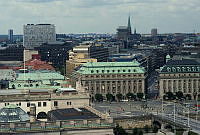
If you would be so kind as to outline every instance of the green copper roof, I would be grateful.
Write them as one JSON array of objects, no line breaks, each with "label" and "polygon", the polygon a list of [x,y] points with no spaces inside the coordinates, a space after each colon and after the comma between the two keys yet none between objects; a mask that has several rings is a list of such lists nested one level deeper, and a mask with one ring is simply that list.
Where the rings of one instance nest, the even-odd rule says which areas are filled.
[{"label": "green copper roof", "polygon": [[28,73],[17,73],[17,77],[16,80],[52,80],[50,79],[57,80],[64,80],[64,76],[56,72],[32,72]]},{"label": "green copper roof", "polygon": [[146,72],[144,68],[142,67],[140,67],[140,63],[136,61],[132,61],[134,62],[95,62],[91,63],[91,62],[84,64],[77,72],[81,74],[124,74],[137,73],[135,74],[140,73],[144,73]]},{"label": "green copper roof", "polygon": [[14,109],[18,107],[14,104],[11,104],[4,107],[5,108]]}]

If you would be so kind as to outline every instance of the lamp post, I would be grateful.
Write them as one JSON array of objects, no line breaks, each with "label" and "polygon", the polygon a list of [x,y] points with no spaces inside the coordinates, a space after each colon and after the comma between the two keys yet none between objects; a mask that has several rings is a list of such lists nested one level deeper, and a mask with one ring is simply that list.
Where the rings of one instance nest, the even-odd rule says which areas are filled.
[{"label": "lamp post", "polygon": [[175,135],[176,135],[176,129],[175,125],[176,115],[176,103],[174,103],[174,131]]}]

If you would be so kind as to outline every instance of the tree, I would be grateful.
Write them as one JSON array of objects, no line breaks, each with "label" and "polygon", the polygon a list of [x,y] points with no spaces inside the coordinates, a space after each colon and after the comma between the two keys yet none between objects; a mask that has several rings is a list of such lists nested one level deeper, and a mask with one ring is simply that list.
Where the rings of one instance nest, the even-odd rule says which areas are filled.
[{"label": "tree", "polygon": [[178,91],[177,93],[176,91],[176,96],[178,99],[182,99],[184,96],[182,91]]},{"label": "tree", "polygon": [[121,101],[123,97],[124,96],[120,93],[119,92],[116,96],[118,101]]},{"label": "tree", "polygon": [[130,100],[136,99],[136,97],[132,92],[131,94],[130,92],[126,94],[126,97],[129,101]]},{"label": "tree", "polygon": [[143,135],[143,131],[141,130],[139,130],[138,135]]},{"label": "tree", "polygon": [[95,97],[96,101],[101,102],[103,101],[103,97],[102,94],[95,94]]},{"label": "tree", "polygon": [[191,100],[192,98],[193,97],[189,94],[186,94],[186,98],[187,100]]},{"label": "tree", "polygon": [[112,102],[114,98],[112,94],[108,93],[109,94],[106,94],[107,101],[108,101]]},{"label": "tree", "polygon": [[132,131],[132,133],[133,135],[137,135],[139,131],[138,128],[135,127]]},{"label": "tree", "polygon": [[171,92],[167,92],[166,95],[167,96],[169,100],[171,100],[175,99],[175,97],[173,93]]},{"label": "tree", "polygon": [[153,133],[157,133],[158,131],[158,127],[154,126],[153,129]]},{"label": "tree", "polygon": [[138,99],[142,99],[144,95],[143,93],[137,93],[137,97]]},{"label": "tree", "polygon": [[147,125],[144,126],[144,130],[147,134],[148,133],[150,129],[151,128]]},{"label": "tree", "polygon": [[164,95],[163,98],[163,100],[167,100],[168,99],[167,95]]},{"label": "tree", "polygon": [[118,125],[114,128],[114,134],[117,135],[128,135],[124,129]]}]

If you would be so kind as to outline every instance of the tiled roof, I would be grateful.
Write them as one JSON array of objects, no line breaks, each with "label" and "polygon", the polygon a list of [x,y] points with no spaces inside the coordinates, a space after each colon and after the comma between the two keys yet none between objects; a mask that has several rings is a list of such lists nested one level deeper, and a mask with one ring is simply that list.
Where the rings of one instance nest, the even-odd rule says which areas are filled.
[{"label": "tiled roof", "polygon": [[28,67],[35,70],[39,70],[43,69],[50,70],[56,70],[53,68],[54,67],[45,62],[37,59],[32,59],[30,60],[25,62],[26,67]]}]

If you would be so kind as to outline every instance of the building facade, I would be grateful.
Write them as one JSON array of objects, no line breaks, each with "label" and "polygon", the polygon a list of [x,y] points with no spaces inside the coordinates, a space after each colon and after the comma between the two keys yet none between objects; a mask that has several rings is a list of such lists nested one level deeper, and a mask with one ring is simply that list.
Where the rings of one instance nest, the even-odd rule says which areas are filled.
[{"label": "building facade", "polygon": [[34,49],[34,47],[38,47],[44,43],[51,42],[55,42],[56,40],[56,34],[55,25],[51,24],[35,24],[37,25],[32,24],[31,24],[24,25],[24,29],[23,27],[24,33],[24,47],[27,49]]},{"label": "building facade", "polygon": [[11,43],[13,43],[13,31],[14,30],[10,29],[8,31],[8,41]]},{"label": "building facade", "polygon": [[[13,104],[21,108],[26,112],[29,114],[30,112],[30,107],[35,105],[36,109],[36,115],[38,115],[38,118],[41,113],[47,113],[52,110],[67,108],[77,108],[84,107],[89,105],[89,94],[84,92],[84,91],[84,90],[77,89],[71,88],[60,88],[58,89],[35,89],[29,90],[31,89],[5,90],[1,90],[0,93],[0,108]],[[83,92],[79,92],[82,91],[83,91]]]},{"label": "building facade", "polygon": [[196,95],[199,95],[200,79],[200,64],[193,60],[170,60],[170,58],[171,57],[167,56],[167,61],[166,65],[160,68],[159,77],[159,88],[160,98],[162,98],[167,92],[171,92],[175,94],[176,92],[181,91],[184,95],[189,94],[190,94],[192,98],[196,98]]},{"label": "building facade", "polygon": [[134,62],[105,62],[89,63],[85,64],[76,72],[75,73],[73,78],[77,80],[80,80],[83,86],[87,89],[91,96],[95,97],[93,96],[96,94],[101,94],[105,96],[105,95],[109,93],[114,95],[115,96],[117,95],[116,94],[120,93],[125,96],[128,93],[145,93],[145,89],[146,72],[143,67],[140,67],[140,64],[136,61],[132,61]]}]

